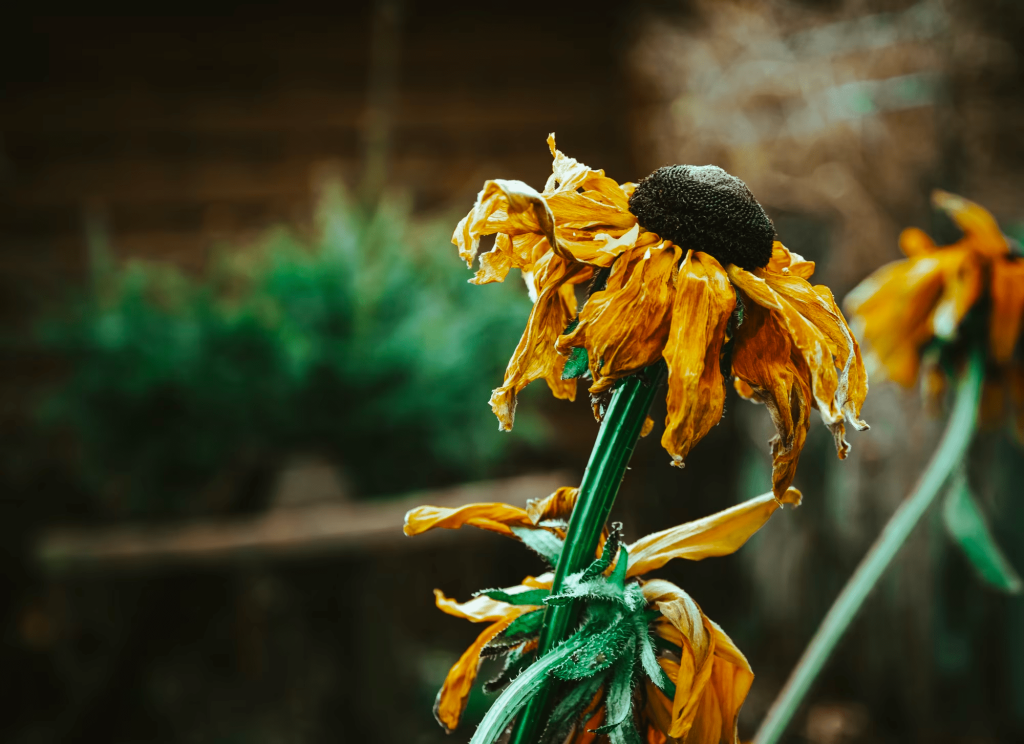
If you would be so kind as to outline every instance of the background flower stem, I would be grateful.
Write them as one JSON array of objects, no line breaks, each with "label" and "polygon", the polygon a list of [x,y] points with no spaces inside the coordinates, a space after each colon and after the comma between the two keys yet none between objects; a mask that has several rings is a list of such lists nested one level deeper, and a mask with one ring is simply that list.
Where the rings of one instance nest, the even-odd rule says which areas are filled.
[{"label": "background flower stem", "polygon": [[954,406],[942,439],[911,494],[902,502],[834,602],[770,710],[755,737],[754,744],[773,744],[779,740],[820,671],[868,596],[945,483],[962,462],[974,433],[984,373],[984,349],[975,349],[969,358],[958,384]]},{"label": "background flower stem", "polygon": [[[554,576],[552,595],[559,592],[566,577],[581,570],[594,560],[599,538],[607,520],[653,399],[666,373],[665,362],[660,362],[643,372],[626,379],[613,394],[591,454],[568,527],[565,543]],[[548,607],[540,637],[538,658],[551,651],[568,636],[578,620],[579,606],[573,604]],[[532,698],[520,718],[509,744],[533,744],[542,728],[548,713],[551,689],[549,684]]]}]

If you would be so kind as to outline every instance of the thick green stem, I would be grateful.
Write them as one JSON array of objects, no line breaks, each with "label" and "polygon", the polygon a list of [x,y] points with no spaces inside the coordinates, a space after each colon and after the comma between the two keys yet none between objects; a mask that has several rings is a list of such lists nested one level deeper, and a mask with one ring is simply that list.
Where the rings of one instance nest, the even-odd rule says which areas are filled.
[{"label": "thick green stem", "polygon": [[[628,379],[614,392],[592,451],[569,524],[565,543],[555,572],[552,593],[559,593],[566,577],[583,569],[594,560],[599,538],[607,520],[651,404],[665,372],[665,364],[659,363],[642,374],[635,375]],[[568,636],[578,620],[579,605],[573,604],[548,607],[540,637],[538,658],[549,652]],[[541,730],[550,706],[550,685],[530,699],[509,744],[532,744]]]},{"label": "thick green stem", "polygon": [[957,387],[955,404],[945,431],[938,447],[911,494],[903,501],[853,574],[828,612],[769,712],[754,740],[754,744],[774,744],[779,740],[826,661],[868,596],[945,483],[963,460],[974,433],[984,371],[984,353],[977,351],[971,355]]}]

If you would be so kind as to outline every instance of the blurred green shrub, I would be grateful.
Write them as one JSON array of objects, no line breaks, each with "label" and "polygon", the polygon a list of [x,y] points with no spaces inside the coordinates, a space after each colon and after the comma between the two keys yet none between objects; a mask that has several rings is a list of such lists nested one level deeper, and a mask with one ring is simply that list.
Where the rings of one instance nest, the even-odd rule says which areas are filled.
[{"label": "blurred green shrub", "polygon": [[401,201],[390,200],[369,211],[348,201],[340,187],[327,188],[319,210],[317,237],[304,241],[293,229],[277,228],[250,250],[220,253],[201,279],[192,279],[170,266],[134,261],[118,267],[99,259],[93,289],[40,327],[40,341],[69,362],[68,376],[44,406],[44,421],[71,430],[78,445],[82,476],[116,513],[155,515],[208,510],[219,490],[236,492],[253,473],[267,474],[287,454],[314,452],[341,463],[360,495],[389,492],[482,475],[501,455],[505,440],[485,410],[490,388],[497,385],[530,307],[524,290],[512,283],[481,288],[471,286],[450,242],[451,220],[415,223]]}]

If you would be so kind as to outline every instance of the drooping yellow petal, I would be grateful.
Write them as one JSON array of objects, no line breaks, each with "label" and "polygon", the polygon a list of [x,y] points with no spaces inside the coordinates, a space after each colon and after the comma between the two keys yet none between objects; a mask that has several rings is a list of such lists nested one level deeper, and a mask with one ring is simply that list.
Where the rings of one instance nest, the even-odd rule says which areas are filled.
[{"label": "drooping yellow petal", "polygon": [[[695,651],[691,651],[689,642],[684,644],[680,667],[680,675],[676,682],[677,686],[672,711],[672,724],[668,733],[669,737],[682,738],[688,735],[700,710],[701,703],[707,691],[714,667],[715,637],[708,633],[709,645],[702,661]],[[689,669],[691,652],[694,656],[691,673]]]},{"label": "drooping yellow petal", "polygon": [[772,256],[767,267],[765,267],[766,272],[790,274],[808,279],[813,275],[815,265],[814,261],[808,261],[799,254],[792,252],[779,241],[773,241]]},{"label": "drooping yellow petal", "polygon": [[669,581],[658,579],[645,581],[642,588],[645,600],[659,611],[667,622],[671,624],[691,646],[697,663],[703,663],[704,658],[711,650],[711,636],[703,624],[703,614],[694,600],[682,589]]},{"label": "drooping yellow petal", "polygon": [[706,558],[728,555],[736,551],[767,522],[770,517],[783,503],[799,506],[803,495],[796,489],[790,487],[779,501],[772,492],[767,493],[710,516],[640,538],[628,547],[629,561],[627,576],[641,576],[662,566],[672,559],[702,560]]},{"label": "drooping yellow petal", "polygon": [[[845,440],[843,419],[848,420],[858,431],[869,428],[860,417],[860,411],[868,391],[868,380],[859,346],[836,303],[829,288],[823,285],[811,286],[805,279],[795,276],[765,272],[764,280],[794,311],[820,334],[811,345],[811,359],[805,354],[805,361],[839,369],[830,412],[822,417],[832,431],[840,459],[845,458],[850,446]],[[812,390],[817,389],[816,396],[828,394],[831,383],[830,378],[823,389],[812,384]],[[820,344],[823,339],[828,354],[822,354]],[[817,404],[820,410],[823,402],[818,398]],[[816,383],[818,378],[812,378],[812,383]]]},{"label": "drooping yellow petal", "polygon": [[546,520],[569,520],[578,495],[578,487],[561,487],[544,499],[532,499],[527,502],[526,511],[534,525]]},{"label": "drooping yellow petal", "polygon": [[753,681],[754,675],[749,669],[731,663],[718,654],[716,645],[716,653],[709,688],[714,693],[708,697],[718,705],[718,715],[709,714],[709,720],[717,720],[721,728],[712,732],[711,744],[722,742],[739,744],[737,725],[740,710],[746,698]]},{"label": "drooping yellow petal", "polygon": [[[804,306],[827,312],[827,308],[820,301],[820,297],[803,277],[764,272],[764,278],[731,264],[728,271],[733,283],[756,303],[773,312],[776,323],[788,333],[792,344],[801,355],[810,375],[807,379],[814,401],[825,423],[835,433],[839,433],[837,447],[841,456],[845,456],[848,446],[842,438],[842,423],[845,416],[837,401],[839,382],[836,364],[827,334],[801,313],[800,307],[794,305],[788,297],[794,297]],[[736,346],[741,344],[739,336],[743,336],[741,327]],[[849,347],[845,352],[852,356],[853,350]]]},{"label": "drooping yellow petal", "polygon": [[811,397],[808,381],[810,375],[798,350],[794,349],[788,330],[776,313],[752,301],[745,300],[744,320],[737,332],[733,355],[733,374],[743,381],[756,400],[766,406],[778,433],[770,442],[773,459],[773,488],[776,498],[781,500],[792,482],[808,429]]},{"label": "drooping yellow petal", "polygon": [[932,202],[938,208],[946,212],[964,232],[964,238],[956,245],[966,245],[976,252],[992,256],[1005,255],[1009,250],[1009,246],[994,217],[980,205],[954,194],[936,189],[932,194]]},{"label": "drooping yellow petal", "polygon": [[523,335],[507,367],[503,385],[493,391],[489,404],[499,420],[499,429],[509,431],[513,425],[517,394],[531,382],[537,379],[545,379],[554,397],[571,400],[575,398],[576,380],[561,380],[561,373],[566,359],[555,351],[554,341],[576,315],[575,285],[590,278],[593,269],[579,264],[572,264],[553,254],[548,254],[539,266],[537,273],[538,286],[542,289],[532,309]]},{"label": "drooping yellow petal", "polygon": [[999,365],[1009,362],[1018,343],[1024,316],[1024,259],[995,260],[991,267],[990,291],[992,303],[989,331],[989,340],[992,357]]},{"label": "drooping yellow petal", "polygon": [[560,353],[568,355],[573,347],[585,347],[588,353],[593,382],[589,392],[596,395],[609,389],[616,380],[645,368],[660,358],[669,330],[673,290],[672,278],[681,253],[679,248],[667,243],[655,248],[634,249],[630,255],[624,254],[614,265],[605,290],[592,294],[581,312],[578,326],[569,334],[559,337],[556,346]]},{"label": "drooping yellow petal", "polygon": [[673,459],[673,464],[681,466],[690,449],[718,423],[724,410],[725,388],[719,360],[725,339],[726,326],[735,307],[735,293],[725,271],[713,256],[690,250],[679,268],[668,336],[663,353],[668,367],[668,386],[666,427],[661,443]]},{"label": "drooping yellow petal", "polygon": [[417,535],[435,528],[457,529],[464,525],[476,527],[508,536],[514,536],[511,526],[533,527],[533,523],[524,509],[506,504],[496,502],[470,504],[456,508],[423,506],[412,509],[405,515],[404,533],[409,536]]},{"label": "drooping yellow petal", "polygon": [[506,618],[494,623],[484,630],[450,670],[435,702],[434,709],[435,717],[448,733],[456,729],[464,709],[478,672],[483,648],[495,636],[507,627],[517,617],[533,607],[522,609],[516,606]]},{"label": "drooping yellow petal", "polygon": [[510,269],[517,268],[526,271],[532,271],[534,266],[539,263],[544,254],[550,249],[545,237],[538,233],[529,233],[512,236],[500,232],[496,237],[494,246],[491,251],[485,253],[480,256],[480,268],[470,283],[478,285],[504,281]]},{"label": "drooping yellow petal", "polygon": [[460,603],[453,599],[446,597],[441,590],[434,588],[436,606],[447,614],[474,622],[493,622],[505,619],[512,611],[514,606],[507,603],[498,601],[484,595],[478,596],[464,603]]}]

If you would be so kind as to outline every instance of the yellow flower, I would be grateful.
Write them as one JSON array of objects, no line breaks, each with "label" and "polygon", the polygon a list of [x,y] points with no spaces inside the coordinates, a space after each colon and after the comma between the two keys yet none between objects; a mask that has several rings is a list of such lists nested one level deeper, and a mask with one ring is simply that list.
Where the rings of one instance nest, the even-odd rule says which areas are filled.
[{"label": "yellow flower", "polygon": [[[616,381],[664,359],[668,367],[668,413],[662,443],[676,466],[723,415],[726,379],[732,376],[737,390],[748,399],[766,404],[775,426],[773,490],[780,499],[791,483],[814,407],[834,434],[839,457],[847,455],[844,420],[863,430],[860,412],[868,382],[858,346],[828,288],[809,284],[814,265],[775,241],[772,223],[742,181],[713,166],[673,166],[659,169],[638,184],[619,183],[559,152],[552,135],[548,138],[554,169],[542,193],[519,181],[489,180],[452,237],[461,257],[472,267],[483,236],[495,235],[493,249],[482,254],[473,284],[503,281],[511,268],[520,268],[534,303],[527,326],[507,368],[503,385],[493,392],[490,403],[504,431],[512,428],[517,394],[532,381],[543,378],[557,398],[574,399],[576,380],[562,378],[566,360],[577,348],[587,351],[592,396],[606,395]],[[595,280],[589,299],[577,317],[576,285]]]},{"label": "yellow flower", "polygon": [[920,378],[926,397],[937,401],[946,387],[946,375],[939,363],[945,351],[950,362],[960,355],[963,343],[983,334],[987,337],[988,373],[981,410],[983,420],[1000,420],[1007,403],[1014,413],[1017,435],[1024,440],[1024,368],[1018,348],[1024,312],[1024,258],[1011,252],[1010,245],[992,215],[977,204],[938,189],[933,194],[933,205],[947,213],[963,231],[963,237],[951,245],[937,246],[927,234],[916,228],[907,228],[900,236],[900,246],[907,258],[883,266],[854,289],[844,301],[868,347],[867,362],[901,385],[910,387]]},{"label": "yellow flower", "polygon": [[[677,558],[695,560],[732,554],[762,527],[783,502],[798,506],[802,497],[797,489],[789,489],[780,501],[770,492],[711,516],[643,537],[627,547],[626,577],[641,584],[646,607],[659,613],[651,625],[652,633],[665,642],[658,662],[677,689],[672,700],[651,683],[643,690],[645,702],[638,712],[638,722],[648,741],[734,742],[737,716],[754,676],[746,659],[720,627],[704,615],[692,598],[673,583],[658,579],[644,580],[639,578]],[[489,624],[451,669],[435,703],[435,715],[448,731],[456,729],[478,671],[482,653],[514,620],[543,607],[539,604],[516,605],[481,595],[461,604],[435,589],[436,604],[443,612],[475,622],[485,622]],[[577,490],[564,487],[542,501],[531,502],[525,509],[499,503],[470,505],[457,510],[424,506],[408,512],[405,533],[413,536],[437,527],[456,529],[468,524],[515,537],[522,528],[547,530],[557,535],[570,514]],[[591,742],[595,736],[588,731],[600,725],[604,715],[600,692],[583,713],[571,742]],[[552,587],[552,573],[526,578],[519,586],[504,590],[510,594]],[[536,649],[536,639],[529,638],[517,651],[517,658]]]}]

